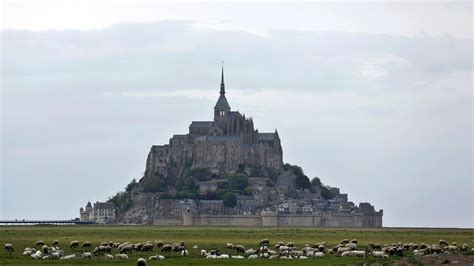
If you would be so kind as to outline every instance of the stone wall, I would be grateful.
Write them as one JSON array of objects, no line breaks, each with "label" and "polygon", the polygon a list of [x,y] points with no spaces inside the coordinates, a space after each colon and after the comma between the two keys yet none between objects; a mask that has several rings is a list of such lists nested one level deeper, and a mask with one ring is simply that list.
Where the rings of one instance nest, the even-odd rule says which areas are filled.
[{"label": "stone wall", "polygon": [[362,227],[382,227],[382,219],[383,213],[379,212],[372,214],[322,214],[310,215],[288,214],[281,214],[270,212],[263,212],[262,215],[201,215],[183,214],[183,218],[171,218],[159,217],[154,219],[153,225],[176,225],[199,226],[252,226],[256,227],[263,226],[288,227],[353,227],[357,228]]}]

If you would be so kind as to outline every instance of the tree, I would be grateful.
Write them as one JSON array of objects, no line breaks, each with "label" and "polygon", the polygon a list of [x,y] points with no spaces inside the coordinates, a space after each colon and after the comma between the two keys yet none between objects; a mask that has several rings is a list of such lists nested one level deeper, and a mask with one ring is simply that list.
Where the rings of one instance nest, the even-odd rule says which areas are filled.
[{"label": "tree", "polygon": [[225,207],[229,207],[232,208],[236,206],[237,204],[237,199],[235,194],[231,192],[226,192],[223,196],[223,202]]},{"label": "tree", "polygon": [[319,177],[314,177],[311,181],[311,185],[317,187],[322,187],[322,183]]},{"label": "tree", "polygon": [[243,191],[248,185],[248,177],[242,174],[234,174],[230,176],[227,182],[227,185],[230,190]]},{"label": "tree", "polygon": [[131,192],[134,188],[138,186],[138,184],[136,180],[137,179],[133,179],[126,187],[125,190],[127,193]]},{"label": "tree", "polygon": [[310,182],[308,177],[304,175],[300,176],[297,176],[295,180],[295,184],[297,188],[304,189],[311,189],[311,182]]},{"label": "tree", "polygon": [[333,198],[334,196],[330,190],[325,186],[322,186],[321,189],[321,195],[324,199],[328,200]]}]

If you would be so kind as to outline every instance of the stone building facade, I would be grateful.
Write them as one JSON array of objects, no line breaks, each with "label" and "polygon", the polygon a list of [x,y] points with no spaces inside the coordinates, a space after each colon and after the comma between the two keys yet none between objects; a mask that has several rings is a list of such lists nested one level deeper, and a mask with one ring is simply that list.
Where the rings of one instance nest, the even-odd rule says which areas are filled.
[{"label": "stone building facade", "polygon": [[115,222],[116,216],[116,210],[114,202],[96,202],[93,207],[91,203],[92,202],[88,202],[85,208],[80,207],[80,220],[83,221],[93,222],[100,223],[111,223]]}]

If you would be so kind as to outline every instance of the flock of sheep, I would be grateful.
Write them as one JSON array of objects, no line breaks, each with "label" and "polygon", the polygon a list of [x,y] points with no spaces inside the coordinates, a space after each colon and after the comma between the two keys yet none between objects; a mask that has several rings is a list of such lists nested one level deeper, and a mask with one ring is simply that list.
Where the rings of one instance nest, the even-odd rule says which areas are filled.
[{"label": "flock of sheep", "polygon": [[[365,257],[372,256],[376,258],[386,258],[390,256],[403,256],[410,252],[415,255],[443,254],[450,254],[462,252],[474,252],[474,248],[470,248],[467,243],[459,246],[454,242],[450,244],[445,240],[439,240],[439,243],[430,245],[423,243],[419,244],[411,243],[407,244],[397,243],[381,245],[371,243],[362,250],[358,249],[358,241],[345,239],[335,246],[328,247],[326,242],[307,244],[301,248],[296,247],[293,242],[279,242],[271,247],[269,239],[262,239],[257,248],[247,248],[243,245],[230,243],[226,243],[224,251],[217,249],[207,251],[203,249],[199,251],[198,245],[192,247],[194,253],[208,259],[253,259],[264,258],[273,259],[299,259],[322,258],[329,254],[344,257]],[[70,242],[69,247],[72,254],[66,255],[65,251],[59,247],[59,241],[55,239],[50,247],[42,240],[37,240],[33,247],[24,248],[22,255],[29,256],[33,259],[56,259],[61,260],[102,258],[112,260],[129,260],[128,256],[134,252],[154,252],[158,250],[162,253],[177,252],[183,257],[189,256],[190,252],[186,249],[183,240],[169,245],[161,241],[148,241],[144,243],[134,243],[103,242],[94,248],[90,241],[80,242],[76,240]],[[11,256],[15,249],[11,243],[6,243],[3,248]],[[163,260],[166,256],[159,254],[149,256],[148,260]],[[139,258],[136,265],[147,265],[147,259]],[[116,255],[111,255],[114,250]],[[80,255],[75,254],[80,251]]]}]

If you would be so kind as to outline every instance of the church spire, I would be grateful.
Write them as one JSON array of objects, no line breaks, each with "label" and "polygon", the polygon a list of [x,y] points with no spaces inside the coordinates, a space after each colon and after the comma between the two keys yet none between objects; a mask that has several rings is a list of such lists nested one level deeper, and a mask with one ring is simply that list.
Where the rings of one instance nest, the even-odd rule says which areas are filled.
[{"label": "church spire", "polygon": [[225,90],[224,77],[224,73],[223,66],[224,62],[222,60],[222,68],[221,77],[220,92],[221,95],[225,94]]}]

